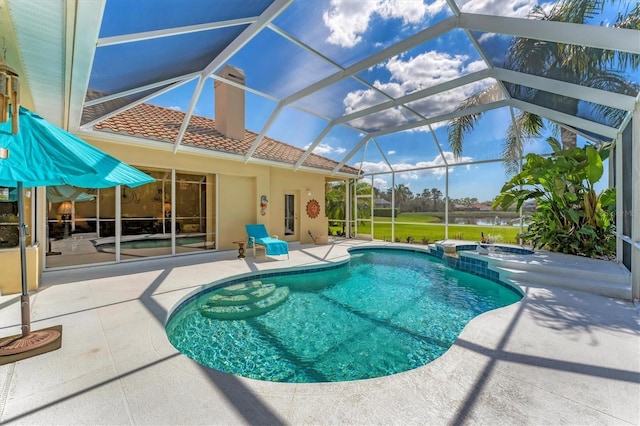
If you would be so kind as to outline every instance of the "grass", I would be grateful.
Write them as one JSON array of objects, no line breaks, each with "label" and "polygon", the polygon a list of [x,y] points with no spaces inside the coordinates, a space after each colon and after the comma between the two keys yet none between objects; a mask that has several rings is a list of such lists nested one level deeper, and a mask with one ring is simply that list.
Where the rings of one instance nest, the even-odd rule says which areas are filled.
[{"label": "grass", "polygon": [[[413,212],[409,212],[407,213],[402,213],[396,217],[396,221],[408,222],[431,223],[440,223],[443,221],[437,216],[429,213]],[[391,217],[375,217],[376,222],[391,222]]]},{"label": "grass", "polygon": [[[436,241],[445,239],[445,225],[441,223],[439,218],[423,213],[403,213],[396,218],[394,240],[401,242],[407,242],[407,238],[412,237],[415,243],[432,243]],[[511,226],[481,225],[462,225],[450,224],[448,238],[474,241],[480,241],[482,232],[487,237],[492,237],[498,242],[518,244],[519,227]],[[381,217],[375,217],[373,239],[391,241],[391,218]],[[370,234],[370,222],[360,221],[358,230],[359,234]],[[334,235],[343,229],[341,225],[329,227]]]}]

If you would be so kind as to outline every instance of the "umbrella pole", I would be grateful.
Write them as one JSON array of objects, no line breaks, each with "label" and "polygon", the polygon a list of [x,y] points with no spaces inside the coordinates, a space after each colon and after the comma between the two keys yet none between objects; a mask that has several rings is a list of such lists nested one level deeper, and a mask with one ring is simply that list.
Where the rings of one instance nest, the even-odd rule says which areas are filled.
[{"label": "umbrella pole", "polygon": [[31,332],[30,308],[27,279],[26,234],[26,228],[24,211],[23,186],[22,182],[17,182],[18,201],[20,254],[21,258],[21,279],[22,287],[21,304],[22,334],[20,335],[7,337],[0,340],[0,365],[12,362],[58,349],[61,345],[61,334],[62,326],[56,326],[41,330]]},{"label": "umbrella pole", "polygon": [[18,201],[19,229],[20,254],[21,262],[21,279],[22,289],[21,302],[22,336],[25,337],[30,334],[30,307],[28,290],[27,277],[26,237],[26,227],[24,214],[23,183],[21,182],[17,182]]}]

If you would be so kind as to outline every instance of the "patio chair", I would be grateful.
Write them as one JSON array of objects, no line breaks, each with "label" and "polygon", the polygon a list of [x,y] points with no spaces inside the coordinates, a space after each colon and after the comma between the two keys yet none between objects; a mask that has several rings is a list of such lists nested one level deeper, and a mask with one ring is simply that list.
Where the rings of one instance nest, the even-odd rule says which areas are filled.
[{"label": "patio chair", "polygon": [[256,245],[259,245],[265,248],[265,256],[272,255],[282,255],[286,254],[289,259],[288,245],[286,241],[279,240],[277,237],[269,235],[264,224],[247,224],[245,226],[248,237],[248,247],[252,248],[254,258],[256,255]]}]

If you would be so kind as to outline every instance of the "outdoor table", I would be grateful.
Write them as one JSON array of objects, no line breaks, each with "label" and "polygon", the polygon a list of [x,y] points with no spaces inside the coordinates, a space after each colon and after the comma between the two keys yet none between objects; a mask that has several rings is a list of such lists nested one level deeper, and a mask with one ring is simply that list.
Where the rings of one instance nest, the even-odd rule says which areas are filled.
[{"label": "outdoor table", "polygon": [[245,247],[244,247],[247,242],[246,240],[241,240],[243,241],[235,241],[231,242],[238,245],[238,258],[245,258]]}]

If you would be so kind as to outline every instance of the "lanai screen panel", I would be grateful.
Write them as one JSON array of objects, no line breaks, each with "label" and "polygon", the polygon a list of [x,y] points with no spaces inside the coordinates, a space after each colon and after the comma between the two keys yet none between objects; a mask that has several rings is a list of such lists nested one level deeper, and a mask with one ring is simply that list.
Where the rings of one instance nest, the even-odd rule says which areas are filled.
[{"label": "lanai screen panel", "polygon": [[[409,103],[406,105],[426,118],[435,118],[447,114],[452,113],[457,110],[459,105],[468,98],[486,89],[495,84],[495,80],[491,79],[485,79],[443,91],[421,99]],[[501,93],[498,89],[496,96],[480,99],[477,105],[486,105],[504,99]]]},{"label": "lanai screen panel", "polygon": [[[215,72],[228,64],[245,71],[247,92],[247,129],[271,137],[282,135],[286,142],[303,149],[315,142],[314,154],[333,142],[344,144],[327,136],[309,141],[311,135],[319,135],[324,126],[351,127],[361,132],[355,139],[346,139],[349,146],[326,150],[339,162],[338,153],[349,156],[347,165],[357,161],[353,152],[363,138],[377,137],[430,122],[436,131],[455,115],[461,101],[501,80],[501,68],[513,70],[515,62],[509,53],[518,33],[525,34],[533,28],[511,18],[534,20],[531,14],[535,1],[513,3],[460,1],[344,2],[335,0],[278,2],[260,0],[244,2],[185,1],[180,8],[168,0],[153,0],[132,3],[121,0],[106,0],[88,89],[102,96],[123,93],[124,98],[89,106],[82,121],[85,125],[91,119],[179,83],[179,79],[197,79],[204,71]],[[614,129],[622,123],[626,110],[618,108],[613,114],[599,115],[598,105],[580,99],[573,110],[562,103],[571,95],[527,86],[527,73],[580,87],[584,82],[568,74],[556,75],[538,63],[528,69],[518,69],[522,73],[499,86],[503,94],[501,106],[511,102],[515,109],[529,105],[551,115],[550,120],[572,127],[587,137],[606,127]],[[197,116],[214,117],[209,80],[203,90],[207,99],[200,99],[197,91],[186,92],[195,82],[174,90],[185,99],[180,103],[170,104],[173,90],[160,96],[162,101],[148,100],[191,112]],[[291,106],[324,122],[310,126],[288,125],[302,134],[284,130],[287,117],[296,116],[276,106]],[[639,77],[622,70],[631,83],[630,90],[611,88],[614,93],[628,93],[630,98],[637,96]],[[560,30],[547,34],[552,39],[565,37]],[[546,48],[557,49],[564,45],[545,41]],[[446,138],[438,137],[438,143],[448,152]],[[575,115],[578,120],[563,120],[564,114]],[[489,159],[496,152],[491,152],[478,161]],[[154,85],[153,89],[141,90],[145,85]],[[587,25],[599,25],[594,18]],[[507,123],[511,114],[502,114]],[[478,22],[482,30],[473,30]]]},{"label": "lanai screen panel", "polygon": [[[592,47],[490,33],[473,31],[473,33],[494,68],[516,71],[522,74],[504,83],[511,98],[551,110],[547,115],[558,122],[563,122],[562,116],[553,112],[559,112],[617,129],[623,122],[627,111],[608,105],[607,92],[634,97],[638,95],[640,87],[640,77],[637,72],[633,72],[629,64],[620,60],[621,51],[606,51]],[[590,102],[584,99],[584,87],[602,90],[603,94]],[[595,140],[610,140],[611,136],[598,135],[595,131]],[[613,62],[605,65],[598,62],[606,58],[614,58]],[[544,78],[537,80],[538,88],[527,75]],[[559,82],[564,93],[555,93],[554,88]],[[599,21],[592,20],[585,25],[598,25]]]},{"label": "lanai screen panel", "polygon": [[170,86],[169,83],[161,86],[151,89],[134,93],[129,95],[112,99],[100,101],[100,98],[104,98],[107,94],[88,89],[85,101],[97,101],[99,102],[88,105],[83,108],[83,113],[81,121],[81,125],[83,125],[105,116],[115,111],[125,107],[147,96],[149,96]]},{"label": "lanai screen panel", "polygon": [[404,1],[391,5],[373,1],[353,2],[309,1],[296,1],[274,20],[274,24],[342,67],[349,67],[368,57],[376,54],[391,45],[415,34],[451,15],[451,11],[444,1],[428,0],[423,2],[413,1]]},{"label": "lanai screen panel", "polygon": [[479,54],[471,44],[469,38],[463,30],[453,29],[421,43],[382,62],[377,66],[360,71],[357,75],[395,99],[428,88],[436,86],[474,72],[486,69],[486,65]]},{"label": "lanai screen panel", "polygon": [[173,0],[147,0],[141,1],[119,0],[108,0],[105,5],[104,14],[100,31],[100,38],[120,35],[152,31],[210,23],[257,17],[271,4],[274,0],[254,0],[239,2],[213,1],[207,0],[191,0],[183,2],[177,2]]},{"label": "lanai screen panel", "polygon": [[327,86],[298,100],[294,105],[299,107],[316,111],[320,114],[331,119],[337,119],[357,112],[372,106],[376,106],[390,100],[387,96],[350,77]]},{"label": "lanai screen panel", "polygon": [[93,66],[93,70],[89,83],[89,88],[105,93],[112,94],[202,70],[235,38],[243,31],[244,27],[233,27],[216,30],[184,34],[101,47],[96,50]]},{"label": "lanai screen panel", "polygon": [[[357,131],[341,126],[334,126],[312,151],[315,154],[340,162],[362,141],[363,135]],[[350,161],[346,161],[348,165],[352,165],[355,161],[359,161],[359,157],[355,156]]]},{"label": "lanai screen panel", "polygon": [[338,71],[336,67],[319,58],[298,45],[290,41],[273,31],[265,29],[247,43],[245,47],[230,58],[227,64],[243,69],[245,73],[247,86],[271,96],[281,99],[293,94],[320,79]]},{"label": "lanai screen panel", "polygon": [[[196,78],[162,94],[154,97],[146,101],[146,103],[156,105],[175,110],[183,111],[187,111],[191,100],[191,97],[198,84],[198,79]],[[214,82],[211,78],[204,81],[202,89],[194,108],[194,115],[209,118],[214,118]]]},{"label": "lanai screen panel", "polygon": [[[293,146],[306,150],[319,134],[326,125],[327,121],[313,115],[291,107],[284,107],[281,112],[277,116],[268,132],[268,136],[275,139]],[[295,125],[290,124],[295,122]]]}]

